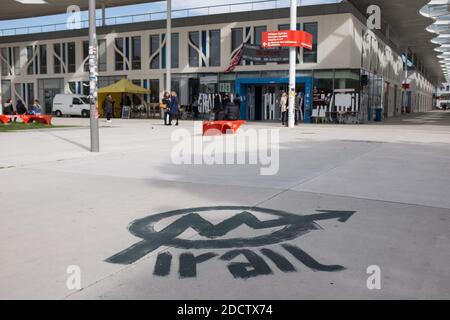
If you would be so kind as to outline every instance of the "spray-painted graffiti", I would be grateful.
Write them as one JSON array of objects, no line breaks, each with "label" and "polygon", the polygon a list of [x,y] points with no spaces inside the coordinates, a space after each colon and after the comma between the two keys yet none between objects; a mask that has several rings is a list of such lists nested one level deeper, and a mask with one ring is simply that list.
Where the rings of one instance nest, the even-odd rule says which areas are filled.
[{"label": "spray-painted graffiti", "polygon": [[[315,271],[334,272],[343,270],[344,266],[336,265],[323,265],[301,249],[291,244],[286,243],[312,231],[322,229],[316,222],[322,220],[337,219],[344,224],[355,212],[353,211],[331,211],[327,210],[319,211],[315,214],[303,216],[272,209],[249,207],[228,207],[206,207],[177,210],[154,215],[134,221],[129,227],[129,232],[143,240],[130,247],[108,258],[107,262],[119,264],[131,264],[163,246],[189,250],[206,250],[231,249],[222,255],[216,252],[209,252],[196,255],[190,251],[179,255],[179,278],[196,278],[198,265],[217,257],[222,261],[230,262],[227,266],[231,274],[236,278],[245,279],[262,275],[268,275],[273,273],[265,258],[271,261],[281,272],[295,272],[297,268],[279,251],[264,247],[271,245],[279,244],[282,252],[296,259],[309,268]],[[170,274],[173,256],[170,252],[160,252],[157,257],[154,270],[154,275],[164,277]],[[224,238],[230,233],[244,225],[256,231],[272,230],[266,234],[260,235],[251,234],[247,237],[238,237]],[[202,239],[200,240],[184,239],[179,237],[188,229],[194,229]],[[202,216],[216,216],[227,217],[220,222],[213,224]],[[178,218],[160,230],[156,230],[157,224],[166,219],[171,219]],[[245,258],[247,262],[232,262],[237,256]],[[258,253],[248,248],[261,248]]]}]

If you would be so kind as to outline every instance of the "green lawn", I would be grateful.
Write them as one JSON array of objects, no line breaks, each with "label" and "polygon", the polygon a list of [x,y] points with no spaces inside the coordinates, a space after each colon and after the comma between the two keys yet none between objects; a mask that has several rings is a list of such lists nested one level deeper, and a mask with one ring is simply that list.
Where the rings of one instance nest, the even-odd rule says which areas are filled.
[{"label": "green lawn", "polygon": [[50,126],[38,123],[27,124],[21,123],[10,123],[6,125],[0,123],[0,133],[3,132],[19,131],[28,130],[44,129],[57,128],[70,127],[68,126]]}]

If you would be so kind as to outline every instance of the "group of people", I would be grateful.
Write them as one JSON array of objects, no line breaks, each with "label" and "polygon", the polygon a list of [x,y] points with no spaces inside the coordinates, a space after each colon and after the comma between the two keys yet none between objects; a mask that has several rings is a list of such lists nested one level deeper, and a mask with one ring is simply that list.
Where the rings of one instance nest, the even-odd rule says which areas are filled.
[{"label": "group of people", "polygon": [[176,92],[172,91],[171,93],[167,92],[164,93],[161,105],[161,108],[164,112],[164,125],[169,126],[171,126],[173,120],[176,120],[176,124],[174,125],[178,126],[179,124],[180,108],[179,100]]},{"label": "group of people", "polygon": [[[289,101],[289,97],[286,91],[282,91],[280,102],[281,117],[282,121],[282,126],[287,126],[288,124],[289,119],[288,112]],[[301,119],[301,117],[303,100],[303,96],[300,93],[296,95],[294,109],[295,120],[295,124],[296,126]]]},{"label": "group of people", "polygon": [[[36,99],[31,107],[29,108],[26,107],[22,100],[18,100],[15,108],[14,108],[12,99],[8,99],[6,103],[3,107],[3,114],[6,115],[39,115],[43,113],[41,105],[39,100]],[[16,119],[13,120],[16,121]]]}]

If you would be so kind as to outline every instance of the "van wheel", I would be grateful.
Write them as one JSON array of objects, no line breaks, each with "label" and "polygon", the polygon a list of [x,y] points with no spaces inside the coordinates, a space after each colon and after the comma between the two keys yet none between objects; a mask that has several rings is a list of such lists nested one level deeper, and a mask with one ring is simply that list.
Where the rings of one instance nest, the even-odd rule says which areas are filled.
[{"label": "van wheel", "polygon": [[58,109],[55,113],[55,116],[59,118],[60,117],[62,117],[62,112],[59,110]]},{"label": "van wheel", "polygon": [[89,111],[87,110],[83,110],[82,113],[82,117],[84,118],[88,118],[89,116]]}]

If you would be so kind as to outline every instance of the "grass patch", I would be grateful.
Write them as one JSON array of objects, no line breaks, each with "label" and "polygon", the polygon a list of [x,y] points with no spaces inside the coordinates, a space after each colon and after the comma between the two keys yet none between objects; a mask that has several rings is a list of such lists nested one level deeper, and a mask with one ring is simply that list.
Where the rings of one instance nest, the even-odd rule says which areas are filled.
[{"label": "grass patch", "polygon": [[32,130],[45,129],[64,128],[68,128],[72,126],[56,126],[50,125],[50,126],[39,123],[23,124],[25,123],[10,123],[6,125],[0,123],[0,132],[8,132],[19,131]]}]

